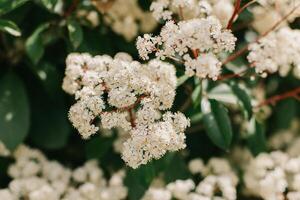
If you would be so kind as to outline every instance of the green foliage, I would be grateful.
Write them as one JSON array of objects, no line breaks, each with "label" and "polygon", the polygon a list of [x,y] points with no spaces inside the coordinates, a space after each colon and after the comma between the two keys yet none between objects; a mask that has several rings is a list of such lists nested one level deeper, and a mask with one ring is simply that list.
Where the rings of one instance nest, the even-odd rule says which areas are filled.
[{"label": "green foliage", "polygon": [[73,20],[69,19],[71,20],[68,20],[68,25],[69,37],[74,49],[77,49],[81,43],[83,39],[83,32],[81,27],[78,23],[77,21]]},{"label": "green foliage", "polygon": [[215,100],[209,100],[210,111],[207,112],[203,110],[208,108],[202,108],[202,110],[204,113],[203,120],[203,124],[208,135],[212,142],[220,148],[221,148],[227,151],[230,146],[232,139],[233,136],[231,124],[227,109],[222,104]]},{"label": "green foliage", "polygon": [[15,149],[18,145],[22,143],[28,133],[29,125],[30,121],[29,120],[30,111],[29,107],[28,98],[25,90],[25,86],[18,76],[12,73],[8,73],[3,77],[1,77],[0,84],[0,140],[5,144],[7,148],[11,150]]},{"label": "green foliage", "polygon": [[0,18],[0,30],[4,31],[14,36],[20,36],[21,34],[21,32],[19,28],[14,22],[6,20],[1,20]]},{"label": "green foliage", "polygon": [[44,46],[42,37],[42,33],[50,26],[49,23],[45,23],[45,24],[40,25],[27,40],[26,43],[26,50],[29,57],[34,64],[37,64],[42,57],[44,53]]},{"label": "green foliage", "polygon": [[14,9],[15,9],[20,6],[27,2],[29,0],[1,0],[0,3],[0,15],[2,15],[11,11]]},{"label": "green foliage", "polygon": [[241,89],[239,85],[234,82],[231,82],[230,84],[233,92],[236,96],[238,99],[238,101],[241,106],[243,111],[246,118],[249,119],[251,118],[253,113],[252,109],[251,100],[249,96],[245,91],[246,90]]},{"label": "green foliage", "polygon": [[249,123],[247,133],[247,142],[248,146],[252,153],[255,156],[262,152],[266,151],[266,145],[265,130],[262,124],[258,122],[256,122],[258,121],[254,118],[253,117]]},{"label": "green foliage", "polygon": [[135,170],[133,169],[128,169],[127,171],[127,175],[125,179],[125,184],[129,189],[128,194],[129,200],[140,200],[146,190],[147,190],[155,176],[155,169],[153,165],[153,163],[151,163],[144,166],[142,166]]}]

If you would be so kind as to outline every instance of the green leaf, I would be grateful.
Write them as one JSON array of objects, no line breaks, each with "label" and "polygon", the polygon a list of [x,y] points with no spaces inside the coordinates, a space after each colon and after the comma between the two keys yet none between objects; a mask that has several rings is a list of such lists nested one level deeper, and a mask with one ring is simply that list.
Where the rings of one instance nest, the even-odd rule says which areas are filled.
[{"label": "green leaf", "polygon": [[33,125],[30,131],[30,137],[33,143],[38,146],[48,149],[57,149],[61,148],[66,145],[71,131],[71,126],[70,128],[69,122],[67,118],[67,111],[64,106],[57,104],[42,103],[36,106],[33,112]]},{"label": "green leaf", "polygon": [[19,28],[14,22],[7,20],[1,20],[0,18],[0,30],[4,31],[14,36],[21,36],[21,32]]},{"label": "green leaf", "polygon": [[30,113],[28,99],[24,85],[22,81],[17,76],[12,73],[4,75],[0,81],[0,139],[5,145],[9,150],[14,150],[18,145],[22,143],[26,136],[28,132],[30,122],[29,117],[30,119]]},{"label": "green leaf", "polygon": [[199,83],[196,88],[194,90],[191,97],[192,99],[193,105],[195,109],[198,105],[200,105],[201,90],[201,86]]},{"label": "green leaf", "polygon": [[56,98],[58,93],[61,93],[61,81],[63,77],[61,75],[54,65],[50,64],[52,63],[45,62],[41,62],[38,67],[34,66],[31,67],[33,71],[36,75],[42,84],[44,88],[44,90],[48,93],[50,97]]},{"label": "green leaf", "polygon": [[125,184],[128,188],[128,196],[129,200],[140,200],[150,185],[155,176],[155,169],[152,162],[145,165],[140,166],[138,169],[129,169],[128,168],[126,177],[124,181]]},{"label": "green leaf", "polygon": [[263,125],[256,121],[257,120],[253,117],[249,123],[248,125],[247,136],[247,143],[249,148],[253,155],[255,155],[255,156],[262,152],[266,151],[266,144],[265,131]]},{"label": "green leaf", "polygon": [[211,100],[203,99],[201,103],[202,112],[204,113],[203,119],[203,123],[208,136],[212,141],[215,145],[222,149],[227,150],[228,150],[229,147],[231,143],[233,134],[232,132],[232,128],[229,116],[228,117],[228,112],[227,110],[222,104],[215,100]]},{"label": "green leaf", "polygon": [[87,144],[85,145],[86,149],[86,154],[88,159],[101,159],[105,154],[109,152],[109,151],[112,146],[114,139],[113,141],[113,137],[102,137],[98,135],[87,141]]},{"label": "green leaf", "polygon": [[231,87],[231,88],[234,94],[236,95],[239,102],[244,111],[245,116],[247,119],[251,119],[253,113],[252,108],[250,96],[242,89],[239,86],[239,85],[233,82],[230,83]]},{"label": "green leaf", "polygon": [[279,102],[275,109],[274,116],[275,123],[274,124],[274,128],[279,129],[289,129],[293,120],[294,119],[296,118],[298,113],[297,104],[297,100],[293,99],[286,99],[286,100]]},{"label": "green leaf", "polygon": [[58,0],[41,0],[42,4],[49,10],[53,10],[55,8],[55,4],[56,5]]},{"label": "green leaf", "polygon": [[44,46],[42,38],[42,33],[51,25],[47,23],[40,25],[27,40],[25,45],[27,54],[33,63],[36,65],[44,54]]},{"label": "green leaf", "polygon": [[83,34],[82,29],[80,25],[77,21],[73,20],[69,19],[71,20],[68,20],[68,24],[67,28],[68,26],[69,36],[70,40],[75,50],[76,49],[77,49],[81,43],[83,39]]},{"label": "green leaf", "polygon": [[164,180],[168,183],[172,182],[179,179],[185,179],[190,178],[188,170],[184,160],[183,159],[178,153],[169,153],[162,159],[165,159],[165,165],[164,176]]},{"label": "green leaf", "polygon": [[181,86],[182,84],[186,82],[189,78],[189,76],[185,75],[183,75],[177,79],[177,87]]},{"label": "green leaf", "polygon": [[2,15],[11,11],[22,5],[28,1],[29,0],[0,0],[0,15]]}]

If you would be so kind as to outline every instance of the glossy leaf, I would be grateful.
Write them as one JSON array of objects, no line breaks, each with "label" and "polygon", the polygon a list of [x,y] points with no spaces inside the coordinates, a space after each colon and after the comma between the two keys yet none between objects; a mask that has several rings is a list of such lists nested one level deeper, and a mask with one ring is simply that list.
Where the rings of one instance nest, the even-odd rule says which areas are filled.
[{"label": "glossy leaf", "polygon": [[58,0],[41,0],[42,4],[49,10],[53,10]]},{"label": "glossy leaf", "polygon": [[1,30],[10,34],[14,36],[21,36],[21,32],[19,28],[14,22],[6,20],[1,20],[0,18],[0,30]]},{"label": "glossy leaf", "polygon": [[2,77],[0,81],[0,139],[5,145],[9,150],[13,150],[20,144],[21,144],[27,135],[29,127],[30,121],[30,114],[28,98],[26,92],[23,82],[14,74],[10,73]]},{"label": "glossy leaf", "polygon": [[28,1],[29,0],[0,0],[0,15],[2,15],[11,11],[22,5]]},{"label": "glossy leaf", "polygon": [[148,163],[147,165],[143,165],[141,166],[137,169],[129,169],[128,168],[126,177],[124,181],[125,184],[128,188],[128,196],[129,200],[140,200],[150,185],[155,176],[155,169],[152,163]]},{"label": "glossy leaf", "polygon": [[43,55],[44,53],[44,46],[42,38],[42,34],[49,26],[49,24],[47,23],[39,26],[27,40],[25,46],[26,44],[26,50],[27,54],[33,63],[33,64],[37,64]]},{"label": "glossy leaf", "polygon": [[239,103],[243,109],[245,116],[247,119],[251,119],[253,113],[252,108],[250,96],[242,89],[239,86],[239,85],[233,82],[231,82],[230,84],[233,92],[237,97]]},{"label": "glossy leaf", "polygon": [[80,25],[77,21],[73,20],[69,20],[68,22],[68,26],[69,36],[71,42],[75,50],[76,49],[77,49],[81,43],[83,39],[83,33],[82,29]]},{"label": "glossy leaf", "polygon": [[253,117],[249,123],[247,133],[247,143],[249,148],[253,155],[255,155],[255,156],[262,152],[266,150],[266,144],[265,131],[263,125],[255,120]]},{"label": "glossy leaf", "polygon": [[231,143],[233,134],[232,131],[231,123],[230,118],[229,118],[227,109],[222,104],[215,100],[211,100],[203,99],[201,103],[202,112],[204,113],[203,118],[203,124],[208,135],[208,136],[216,146],[225,150],[227,150],[229,147]]}]

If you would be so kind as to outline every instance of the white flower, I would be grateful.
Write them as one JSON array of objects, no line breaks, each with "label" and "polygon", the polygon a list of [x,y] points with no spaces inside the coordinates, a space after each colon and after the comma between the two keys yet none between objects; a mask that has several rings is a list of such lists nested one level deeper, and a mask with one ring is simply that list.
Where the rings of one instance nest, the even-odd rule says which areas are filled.
[{"label": "white flower", "polygon": [[[157,159],[164,155],[167,151],[175,151],[185,148],[185,139],[184,130],[189,126],[189,122],[183,114],[177,113],[173,114],[168,112],[161,116],[161,111],[165,111],[171,108],[174,100],[177,81],[175,70],[173,65],[156,60],[152,60],[147,64],[142,64],[136,61],[133,61],[130,55],[123,53],[118,53],[114,59],[107,56],[98,56],[92,57],[85,54],[73,54],[69,55],[66,62],[67,66],[65,79],[71,80],[79,86],[72,93],[77,101],[70,109],[69,114],[69,118],[73,125],[79,132],[84,139],[88,138],[99,130],[99,127],[94,124],[100,118],[102,128],[109,129],[120,127],[125,131],[130,131],[129,136],[124,137],[121,141],[126,140],[123,150],[122,157],[130,166],[137,167],[141,164],[145,164],[153,158]],[[69,73],[74,66],[81,73]],[[134,158],[130,158],[133,154],[137,156]],[[70,94],[68,87],[65,87]]]},{"label": "white flower", "polygon": [[205,167],[202,159],[194,159],[190,161],[188,165],[189,169],[192,174],[199,174],[197,173],[201,174],[204,170]]},{"label": "white flower", "polygon": [[187,180],[178,180],[174,182],[167,185],[166,187],[172,194],[175,198],[182,199],[187,199],[189,192],[195,188],[195,183],[190,179]]},{"label": "white flower", "polygon": [[[223,30],[220,21],[214,17],[206,17],[208,18],[194,19],[181,21],[177,24],[173,21],[167,21],[163,28],[162,28],[159,36],[152,36],[146,33],[143,38],[139,37],[136,44],[141,58],[145,59],[149,59],[149,54],[155,52],[156,57],[161,59],[172,58],[179,56],[183,58],[182,59],[186,68],[186,74],[191,76],[195,75],[202,78],[211,78],[216,80],[221,71],[221,66],[222,64],[219,60],[217,54],[221,52],[232,52],[235,48],[236,39],[233,35],[230,30]],[[190,51],[194,52],[193,58],[191,58]]]},{"label": "white flower", "polygon": [[299,56],[300,50],[299,45],[295,45],[300,41],[300,30],[293,30],[287,27],[282,28],[275,32],[273,32],[258,41],[257,43],[251,44],[249,48],[250,52],[248,56],[248,61],[253,64],[257,73],[262,73],[266,72],[273,73],[278,71],[281,76],[286,76],[290,72],[291,66],[298,66],[300,62]]},{"label": "white flower", "polygon": [[109,25],[110,25],[114,32],[123,36],[127,41],[131,41],[138,35],[139,31],[146,32],[153,30],[157,24],[154,18],[150,14],[150,12],[145,12],[139,7],[138,0],[115,0],[117,1],[102,2],[96,1],[92,1],[96,8],[103,14],[104,18],[104,22]]}]

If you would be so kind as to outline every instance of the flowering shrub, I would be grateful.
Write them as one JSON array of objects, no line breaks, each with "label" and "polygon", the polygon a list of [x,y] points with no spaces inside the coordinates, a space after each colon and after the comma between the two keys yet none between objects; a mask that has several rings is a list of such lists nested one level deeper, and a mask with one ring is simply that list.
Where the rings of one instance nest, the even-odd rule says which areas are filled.
[{"label": "flowering shrub", "polygon": [[0,0],[0,200],[216,200],[256,199],[271,200],[300,200],[300,103],[300,2],[295,0],[46,0]]}]

